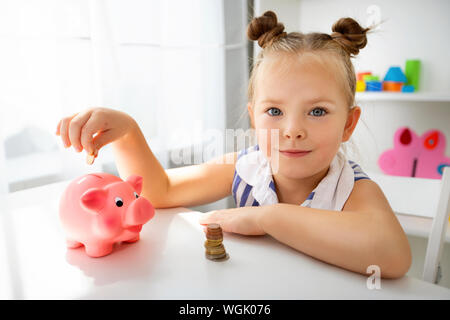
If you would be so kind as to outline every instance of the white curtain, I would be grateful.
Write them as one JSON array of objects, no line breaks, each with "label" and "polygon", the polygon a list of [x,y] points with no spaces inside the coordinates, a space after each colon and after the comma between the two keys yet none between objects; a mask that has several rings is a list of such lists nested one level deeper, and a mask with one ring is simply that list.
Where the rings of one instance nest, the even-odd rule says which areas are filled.
[{"label": "white curtain", "polygon": [[165,168],[170,167],[170,150],[202,142],[204,130],[247,127],[247,120],[236,123],[246,108],[246,87],[248,78],[246,28],[246,1],[206,0],[127,0],[0,0],[0,124],[1,128],[0,169],[0,191],[10,191],[75,177],[93,171],[115,171],[115,166],[110,146],[103,148],[94,166],[85,165],[85,154],[65,149],[59,137],[54,135],[58,119],[93,106],[103,106],[127,112],[137,120],[150,146]]}]

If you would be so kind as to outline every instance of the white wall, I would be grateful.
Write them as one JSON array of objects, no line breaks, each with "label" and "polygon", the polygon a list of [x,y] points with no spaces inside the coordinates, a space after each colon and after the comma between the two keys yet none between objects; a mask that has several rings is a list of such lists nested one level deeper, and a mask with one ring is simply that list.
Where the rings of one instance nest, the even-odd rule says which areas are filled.
[{"label": "white wall", "polygon": [[425,2],[421,0],[402,0],[398,1],[378,0],[350,0],[344,1],[322,0],[318,1],[302,0],[299,4],[299,27],[302,32],[309,32],[314,31],[330,33],[332,24],[340,18],[348,16],[354,18],[364,26],[375,15],[367,13],[367,9],[372,5],[378,6],[382,23],[374,33],[368,35],[368,44],[354,61],[355,69],[364,70],[368,69],[383,77],[389,66],[394,65],[404,66],[406,59],[417,58],[421,59],[423,64],[422,81],[422,91],[429,91],[448,92],[450,88],[450,59],[448,59],[450,48],[448,37],[450,29],[450,20],[448,16],[450,9],[450,1],[444,0],[431,0]]},{"label": "white wall", "polygon": [[420,58],[423,65],[421,83],[423,91],[450,92],[450,62],[448,58],[450,50],[450,42],[448,36],[450,29],[450,20],[448,16],[450,9],[450,1],[444,0],[432,0],[425,2],[421,0],[402,0],[398,1],[378,0],[343,0],[339,1],[331,0],[255,0],[255,14],[261,14],[267,10],[275,10],[280,22],[284,23],[286,31],[315,32],[331,33],[331,27],[339,18],[348,16],[354,18],[364,26],[373,21],[377,14],[373,11],[367,11],[370,7],[376,5],[379,9],[381,26],[368,36],[368,44],[354,61],[355,69],[360,70],[369,70],[383,77],[390,65],[400,65],[403,69],[406,59]]},{"label": "white wall", "polygon": [[[282,22],[285,26],[285,31],[288,32],[294,31],[298,31],[300,26],[300,21],[299,17],[300,9],[300,0],[285,0],[281,1],[273,0],[254,0],[254,16],[258,16],[269,10],[276,12],[279,22]],[[254,43],[254,57],[259,53],[260,48],[256,41]]]}]

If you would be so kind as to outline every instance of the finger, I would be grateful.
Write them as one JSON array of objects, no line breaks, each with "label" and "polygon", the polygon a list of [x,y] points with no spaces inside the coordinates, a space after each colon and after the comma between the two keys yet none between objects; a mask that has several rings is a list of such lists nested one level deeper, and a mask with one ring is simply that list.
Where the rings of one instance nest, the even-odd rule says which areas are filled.
[{"label": "finger", "polygon": [[112,133],[113,133],[112,129],[108,129],[98,132],[98,134],[94,137],[93,142],[94,148],[97,150],[101,149],[104,146],[114,141],[115,137]]},{"label": "finger", "polygon": [[82,130],[81,135],[81,142],[83,146],[90,155],[98,155],[98,150],[106,144],[114,140],[111,129],[105,127],[105,121],[104,117],[93,114],[88,120]]},{"label": "finger", "polygon": [[[203,215],[205,216],[203,216],[199,219],[199,223],[202,225],[206,225],[210,223],[216,223],[219,221],[218,216],[213,210],[212,212],[208,212]],[[206,227],[205,230],[206,232]]]},{"label": "finger", "polygon": [[70,122],[69,127],[69,137],[72,144],[77,152],[81,152],[83,148],[81,141],[81,133],[83,128],[88,121],[93,111],[89,110],[76,115]]},{"label": "finger", "polygon": [[61,120],[60,129],[60,135],[64,145],[67,148],[71,146],[70,139],[68,133],[68,129],[70,122],[77,114],[74,114],[74,115],[67,117],[66,117]]},{"label": "finger", "polygon": [[[209,217],[203,217],[198,220],[201,225],[205,226],[209,223],[210,223]],[[205,233],[206,231],[206,226],[204,229]]]}]

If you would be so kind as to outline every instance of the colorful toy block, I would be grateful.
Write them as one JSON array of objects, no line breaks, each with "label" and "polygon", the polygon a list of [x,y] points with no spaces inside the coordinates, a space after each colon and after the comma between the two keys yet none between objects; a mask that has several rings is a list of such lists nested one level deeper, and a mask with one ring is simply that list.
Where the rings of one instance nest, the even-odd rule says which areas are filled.
[{"label": "colorful toy block", "polygon": [[364,75],[363,77],[363,81],[367,82],[370,81],[379,81],[379,76],[371,75]]},{"label": "colorful toy block", "polygon": [[360,80],[358,80],[356,84],[356,92],[364,92],[366,89],[366,83],[364,81]]},{"label": "colorful toy block", "polygon": [[421,63],[420,60],[406,60],[405,74],[399,66],[393,66],[389,68],[382,82],[378,76],[377,76],[368,71],[357,73],[356,92],[371,91],[379,91],[402,92],[409,93],[418,91],[419,86],[420,70]]},{"label": "colorful toy block", "polygon": [[366,75],[371,75],[372,73],[367,71],[365,72],[361,72],[357,73],[357,80],[362,80],[360,81],[365,80],[362,78]]},{"label": "colorful toy block", "polygon": [[382,82],[380,81],[367,81],[366,84],[366,91],[372,91],[370,92],[377,91],[382,91]]},{"label": "colorful toy block", "polygon": [[417,91],[419,90],[421,62],[420,60],[407,60],[405,66],[405,74],[407,79],[406,84],[414,86],[414,90]]},{"label": "colorful toy block", "polygon": [[398,92],[402,91],[403,84],[402,82],[388,81],[383,81],[383,91],[387,91]]},{"label": "colorful toy block", "polygon": [[384,81],[390,81],[397,82],[406,83],[407,80],[406,77],[402,71],[400,67],[394,66],[395,67],[390,67],[383,80]]},{"label": "colorful toy block", "polygon": [[407,92],[405,93],[414,92],[415,90],[415,89],[413,85],[403,85],[401,89],[401,92]]}]

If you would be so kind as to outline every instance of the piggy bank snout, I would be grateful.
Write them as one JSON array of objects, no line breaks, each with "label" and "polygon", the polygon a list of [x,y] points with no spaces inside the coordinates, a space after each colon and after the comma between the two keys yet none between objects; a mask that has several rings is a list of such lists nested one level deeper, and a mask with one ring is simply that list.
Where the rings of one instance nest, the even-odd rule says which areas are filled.
[{"label": "piggy bank snout", "polygon": [[131,226],[142,225],[149,221],[154,215],[154,208],[148,200],[144,198],[140,197],[133,202],[129,207],[126,212],[125,221],[124,221],[126,226]]}]

